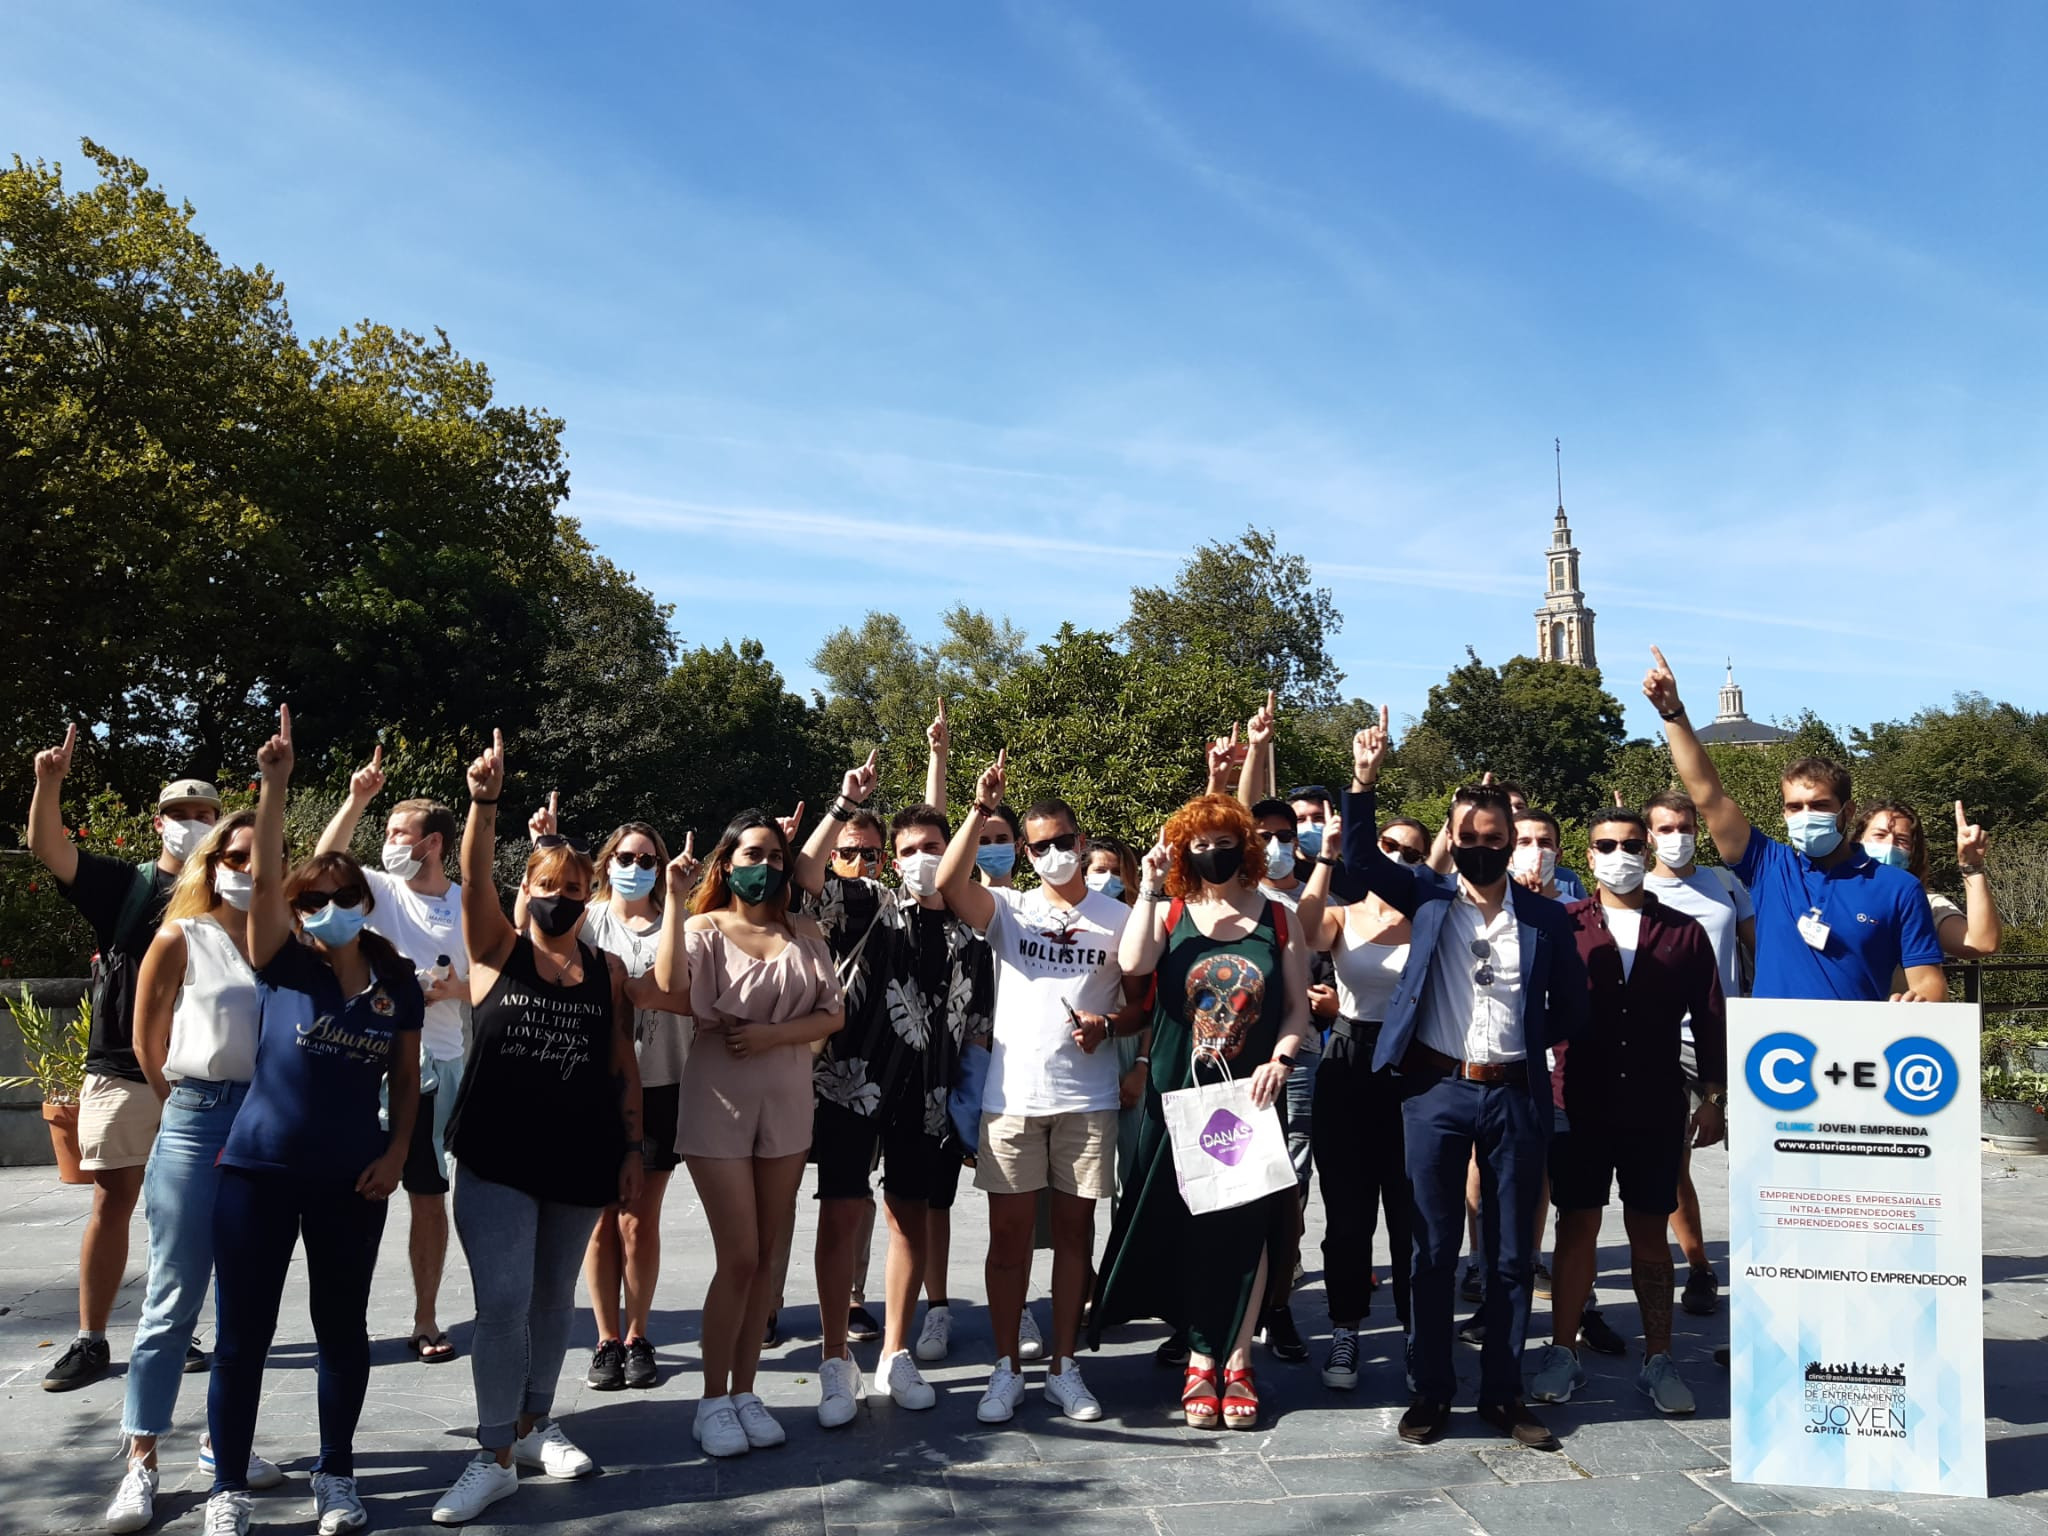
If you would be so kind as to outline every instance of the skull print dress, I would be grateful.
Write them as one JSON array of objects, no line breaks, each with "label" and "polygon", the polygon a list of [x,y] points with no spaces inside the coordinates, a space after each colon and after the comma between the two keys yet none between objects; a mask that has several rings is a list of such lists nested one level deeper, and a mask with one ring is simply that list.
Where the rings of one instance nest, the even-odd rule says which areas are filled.
[{"label": "skull print dress", "polygon": [[[1180,1193],[1164,1118],[1162,1095],[1196,1084],[1206,1083],[1245,1078],[1272,1056],[1286,1011],[1283,987],[1283,921],[1269,900],[1251,931],[1229,939],[1207,937],[1187,909],[1178,910],[1156,973],[1151,1066],[1137,1148],[1099,1273],[1088,1342],[1097,1347],[1103,1327],[1142,1318],[1160,1318],[1187,1331],[1195,1352],[1227,1357],[1253,1296],[1259,1260],[1274,1232],[1292,1220],[1292,1189],[1241,1207],[1199,1216],[1191,1215]],[[1286,1206],[1284,1221],[1274,1202]]]}]

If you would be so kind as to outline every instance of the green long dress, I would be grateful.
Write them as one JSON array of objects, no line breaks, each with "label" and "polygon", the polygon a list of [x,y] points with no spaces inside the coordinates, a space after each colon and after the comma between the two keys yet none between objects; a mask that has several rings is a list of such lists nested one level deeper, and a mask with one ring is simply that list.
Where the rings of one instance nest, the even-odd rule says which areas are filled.
[{"label": "green long dress", "polygon": [[[1266,902],[1256,927],[1236,939],[1213,939],[1203,935],[1185,909],[1172,929],[1157,972],[1150,1074],[1134,1166],[1127,1178],[1102,1263],[1089,1330],[1089,1347],[1099,1347],[1103,1328],[1140,1318],[1161,1318],[1186,1332],[1196,1353],[1227,1358],[1253,1296],[1258,1263],[1276,1223],[1275,1202],[1293,1202],[1293,1189],[1232,1209],[1195,1217],[1180,1194],[1161,1098],[1196,1082],[1195,1044],[1215,1047],[1230,1078],[1245,1079],[1272,1056],[1285,1012],[1282,951],[1271,901]],[[1222,1081],[1215,1060],[1205,1054],[1199,1071],[1202,1084]]]}]

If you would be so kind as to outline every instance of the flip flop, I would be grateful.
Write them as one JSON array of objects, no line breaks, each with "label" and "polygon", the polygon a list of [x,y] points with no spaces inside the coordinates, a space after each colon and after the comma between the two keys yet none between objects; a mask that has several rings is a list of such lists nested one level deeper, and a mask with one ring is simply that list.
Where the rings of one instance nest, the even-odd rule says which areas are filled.
[{"label": "flip flop", "polygon": [[438,1332],[430,1335],[423,1331],[414,1335],[407,1343],[408,1350],[423,1363],[444,1363],[455,1358],[455,1349],[445,1332]]}]

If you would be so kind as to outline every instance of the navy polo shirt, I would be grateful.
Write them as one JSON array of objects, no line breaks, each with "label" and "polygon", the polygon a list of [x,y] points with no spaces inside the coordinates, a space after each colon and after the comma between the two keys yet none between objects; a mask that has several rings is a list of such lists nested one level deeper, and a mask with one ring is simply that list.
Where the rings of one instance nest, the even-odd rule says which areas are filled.
[{"label": "navy polo shirt", "polygon": [[[1876,863],[1858,847],[1829,869],[1752,827],[1745,855],[1731,867],[1752,892],[1756,924],[1756,975],[1752,995],[1758,998],[1881,1001],[1891,996],[1898,968],[1942,964],[1943,957],[1921,883],[1906,871]],[[1816,908],[1830,932],[1825,949],[1814,949],[1801,935],[1796,924]]]}]

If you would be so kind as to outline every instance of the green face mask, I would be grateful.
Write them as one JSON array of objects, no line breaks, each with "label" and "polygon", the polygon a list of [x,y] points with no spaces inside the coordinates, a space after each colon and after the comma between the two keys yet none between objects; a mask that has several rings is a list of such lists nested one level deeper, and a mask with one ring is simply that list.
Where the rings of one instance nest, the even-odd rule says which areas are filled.
[{"label": "green face mask", "polygon": [[756,864],[731,867],[727,880],[729,890],[749,905],[759,905],[771,901],[781,889],[785,879],[785,870],[769,864]]}]

